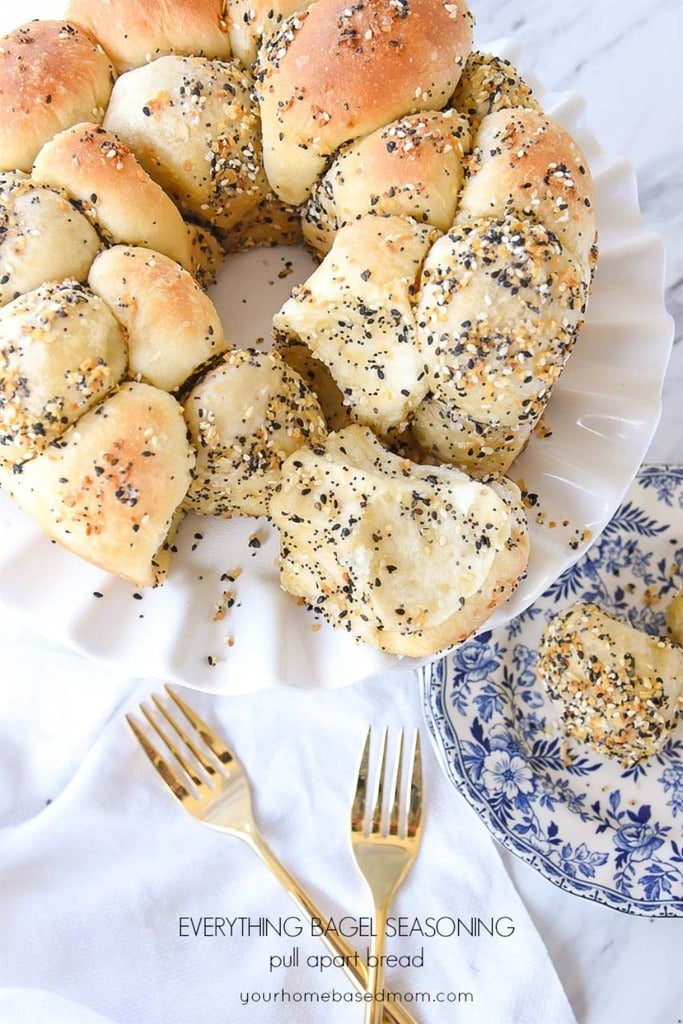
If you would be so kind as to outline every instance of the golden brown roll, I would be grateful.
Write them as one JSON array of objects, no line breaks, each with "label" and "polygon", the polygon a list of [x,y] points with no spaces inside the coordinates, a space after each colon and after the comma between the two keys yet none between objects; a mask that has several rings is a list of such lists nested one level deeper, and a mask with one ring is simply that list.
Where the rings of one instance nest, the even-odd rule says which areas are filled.
[{"label": "golden brown roll", "polygon": [[191,243],[187,228],[179,211],[165,192],[143,169],[129,148],[100,125],[81,123],[61,132],[43,146],[35,160],[33,176],[36,180],[52,187],[62,188],[97,227],[101,235],[111,244],[122,243],[143,246],[164,253],[188,269],[192,266]]},{"label": "golden brown roll", "polygon": [[88,409],[107,394],[122,378],[126,370],[127,352],[125,334],[105,303],[76,280],[43,285],[19,297],[0,309],[0,364],[3,368],[0,384],[0,458],[8,464],[17,464],[29,459],[56,439]]},{"label": "golden brown roll", "polygon": [[256,89],[261,111],[265,168],[274,191],[286,202],[298,205],[306,200],[317,176],[323,172],[328,158],[344,143],[369,133],[408,113],[442,108],[453,93],[471,44],[472,20],[465,2],[448,3],[443,0],[364,0],[349,7],[340,0],[317,0],[312,6],[285,19],[279,30],[262,45],[255,68]]},{"label": "golden brown roll", "polygon": [[466,180],[459,201],[457,221],[461,223],[482,216],[501,217],[511,212],[537,221],[554,233],[582,268],[587,282],[592,274],[596,236],[595,198],[592,177],[587,161],[577,144],[563,126],[543,112],[529,109],[499,110],[483,118],[475,137],[473,152],[467,162]]},{"label": "golden brown roll", "polygon": [[154,0],[69,0],[66,16],[89,31],[102,45],[112,59],[119,73],[141,65],[162,55],[172,53],[201,55],[212,58],[225,58],[230,56],[230,45],[224,0],[175,0],[171,3]]},{"label": "golden brown roll", "polygon": [[43,144],[59,131],[79,121],[101,122],[109,99],[114,77],[114,69],[103,49],[87,32],[67,21],[30,21],[0,39],[0,170],[17,170],[30,171],[35,157]]},{"label": "golden brown roll", "polygon": [[102,246],[99,236],[89,221],[62,192],[38,184],[27,174],[17,171],[0,173],[0,306],[48,281],[57,281],[68,277],[85,282],[92,261]]},{"label": "golden brown roll", "polygon": [[384,449],[369,429],[352,425],[313,447],[303,448],[288,459],[282,470],[282,483],[270,501],[270,516],[280,532],[280,579],[285,590],[314,607],[331,625],[388,652],[408,656],[430,656],[469,637],[511,593],[526,568],[529,547],[526,523],[518,489],[508,482],[491,485],[477,483],[452,466],[419,466]]},{"label": "golden brown roll", "polygon": [[229,348],[217,310],[209,297],[186,270],[166,256],[141,247],[115,246],[100,254],[91,267],[88,281],[91,289],[105,301],[125,330],[128,342],[130,375],[169,392],[177,391],[207,363]]},{"label": "golden brown roll", "polygon": [[574,344],[587,299],[587,285],[580,266],[551,231],[539,223],[510,214],[499,219],[483,217],[457,225],[435,243],[425,261],[416,312],[419,335],[429,368],[429,394],[414,414],[413,431],[420,445],[435,457],[459,464],[478,475],[505,472],[523,448],[542,412]]},{"label": "golden brown roll", "polygon": [[8,486],[15,499],[49,536],[83,559],[138,586],[154,586],[163,581],[170,557],[169,543],[180,516],[179,508],[190,482],[194,458],[180,406],[173,397],[144,383],[125,383],[117,391],[82,416],[63,436],[10,477]]},{"label": "golden brown roll", "polygon": [[197,514],[227,517],[235,515],[261,516],[266,514],[269,497],[279,483],[281,467],[287,457],[307,443],[316,443],[326,434],[326,425],[317,399],[299,375],[289,368],[276,353],[262,353],[248,349],[232,351],[194,387],[184,403],[185,415],[197,454],[196,469],[185,505]]},{"label": "golden brown roll", "polygon": [[398,217],[365,217],[341,227],[327,256],[305,283],[294,290],[272,322],[276,337],[297,337],[306,343],[313,355],[327,366],[354,421],[368,425],[381,436],[405,423],[426,392],[425,359],[415,322],[413,307],[422,264],[437,234],[433,228]]},{"label": "golden brown roll", "polygon": [[450,102],[452,106],[469,119],[473,132],[476,132],[482,119],[487,115],[501,109],[523,107],[539,110],[539,105],[533,94],[532,90],[509,60],[487,53],[473,51],[468,56],[460,79]]},{"label": "golden brown roll", "polygon": [[250,75],[235,62],[212,61],[196,57],[167,56],[122,75],[116,83],[103,125],[131,148],[144,168],[171,196],[183,213],[206,222],[220,235],[250,214],[270,190],[262,164],[259,112],[251,96],[252,82]]},{"label": "golden brown roll", "polygon": [[456,212],[458,196],[463,182],[463,159],[471,144],[468,122],[453,109],[408,115],[343,148],[325,174],[315,185],[302,214],[303,234],[309,246],[321,255],[329,251],[335,232],[341,226],[366,214],[406,216],[433,226],[444,232],[451,226]]}]

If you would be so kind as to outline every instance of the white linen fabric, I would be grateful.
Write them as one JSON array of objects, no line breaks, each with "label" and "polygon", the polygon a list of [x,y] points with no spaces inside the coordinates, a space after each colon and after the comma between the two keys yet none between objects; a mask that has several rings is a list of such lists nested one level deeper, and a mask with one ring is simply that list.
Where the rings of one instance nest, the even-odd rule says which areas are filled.
[{"label": "white linen fabric", "polygon": [[[199,825],[169,796],[130,733],[122,715],[163,685],[157,680],[130,680],[86,658],[50,647],[15,626],[3,639],[4,672],[0,695],[0,1024],[195,1024],[201,1022],[352,1024],[363,1019],[363,1006],[343,972],[325,960],[328,950],[254,852],[238,839]],[[406,995],[405,1006],[421,1024],[460,1020],[472,1024],[576,1024],[548,955],[506,873],[493,840],[443,774],[422,727],[425,796],[423,841],[419,856],[392,906],[396,929],[412,933],[388,936],[386,952],[400,959],[386,970],[387,987]],[[351,855],[348,833],[349,809],[366,725],[410,728],[421,722],[420,691],[413,673],[397,672],[354,687],[318,692],[282,688],[247,697],[210,695],[183,689],[183,695],[229,741],[251,777],[256,819],[273,850],[335,923],[364,958],[371,911],[368,894]]]}]

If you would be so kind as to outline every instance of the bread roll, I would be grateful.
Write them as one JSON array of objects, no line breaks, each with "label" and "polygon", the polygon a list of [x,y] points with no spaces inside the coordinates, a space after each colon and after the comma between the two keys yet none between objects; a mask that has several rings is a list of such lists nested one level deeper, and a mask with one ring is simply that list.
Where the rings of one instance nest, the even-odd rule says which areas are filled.
[{"label": "bread roll", "polygon": [[127,352],[125,334],[106,304],[77,281],[44,284],[0,308],[0,364],[3,368],[0,384],[0,459],[9,464],[19,464],[32,457],[56,439],[121,380],[126,370]]},{"label": "bread roll", "polygon": [[228,0],[229,17],[228,22],[228,30],[233,54],[245,67],[250,68],[256,59],[258,49],[263,39],[274,33],[284,18],[310,5],[311,0]]},{"label": "bread roll", "polygon": [[21,170],[28,173],[41,146],[59,131],[79,121],[101,122],[112,88],[114,69],[107,55],[90,35],[75,25],[66,21],[45,20],[26,23],[0,39],[0,170]]},{"label": "bread roll", "polygon": [[425,260],[416,311],[419,337],[429,366],[429,394],[414,414],[413,429],[419,444],[434,456],[460,465],[478,475],[505,472],[524,447],[571,352],[587,299],[587,285],[580,267],[552,232],[534,221],[509,215],[498,219],[484,217],[457,225],[446,235],[437,240]]},{"label": "bread roll", "polygon": [[170,538],[180,515],[178,510],[190,482],[195,457],[187,438],[181,407],[171,395],[142,383],[127,383],[88,412],[55,443],[22,467],[11,479],[11,493],[23,509],[29,513],[49,536],[83,559],[138,586],[155,586],[163,580],[168,566]]},{"label": "bread roll", "polygon": [[577,144],[563,126],[543,112],[531,109],[499,110],[483,118],[476,135],[473,152],[468,161],[466,180],[459,201],[457,221],[463,223],[481,216],[500,217],[512,212],[539,222],[556,235],[582,269],[586,280],[590,280],[595,260],[596,229],[594,187],[588,163]]},{"label": "bread roll", "polygon": [[532,90],[509,60],[487,53],[473,51],[468,56],[460,80],[449,103],[462,114],[468,117],[473,132],[477,131],[481,121],[485,116],[498,110],[522,107],[540,110],[539,104],[533,95]]},{"label": "bread roll", "polygon": [[367,134],[404,115],[444,107],[456,85],[471,44],[472,20],[465,2],[451,3],[437,0],[363,0],[349,7],[340,0],[317,0],[310,7],[285,19],[279,30],[262,45],[255,68],[257,94],[262,116],[264,163],[274,191],[286,202],[298,205],[306,200],[317,177],[324,171],[327,159],[344,143]]},{"label": "bread roll", "polygon": [[280,532],[280,571],[283,588],[314,607],[331,625],[391,653],[412,656],[430,656],[469,637],[511,593],[525,569],[528,557],[528,537],[519,492],[513,484],[489,486],[477,483],[452,466],[418,466],[386,451],[369,429],[351,425],[314,447],[302,449],[289,458],[282,469],[282,483],[270,501],[270,516]]},{"label": "bread roll", "polygon": [[101,235],[111,244],[121,243],[143,246],[164,253],[189,270],[192,266],[190,238],[181,214],[163,190],[142,168],[131,151],[110,132],[98,125],[82,123],[61,132],[43,146],[36,158],[32,176],[38,181],[49,186],[63,189],[96,226]]},{"label": "bread roll", "polygon": [[553,616],[544,631],[539,646],[538,673],[550,696],[561,708],[563,729],[570,737],[589,744],[602,755],[617,758],[626,768],[655,754],[670,736],[683,703],[683,649],[666,638],[650,636],[588,602],[575,604]]},{"label": "bread roll", "polygon": [[37,184],[25,172],[0,172],[0,306],[48,281],[57,281],[68,277],[85,282],[91,262],[101,247],[100,238],[88,220],[63,193]]},{"label": "bread roll", "polygon": [[322,255],[330,249],[335,232],[340,226],[367,214],[405,216],[447,232],[455,217],[458,196],[463,182],[462,161],[471,144],[467,120],[452,110],[422,112],[401,118],[342,149],[327,172],[315,185],[302,214],[304,236],[310,247]]},{"label": "bread roll", "polygon": [[194,57],[167,56],[122,75],[116,83],[104,121],[104,126],[131,148],[144,168],[170,195],[184,214],[209,223],[220,236],[251,212],[270,191],[262,163],[259,113],[251,95],[252,79],[235,61],[223,62]]},{"label": "bread roll", "polygon": [[146,63],[164,54],[172,53],[201,55],[212,58],[226,58],[230,56],[230,45],[224,0],[175,0],[171,3],[154,0],[68,0],[67,17],[87,29],[102,45],[112,59],[118,71],[122,72]]},{"label": "bread roll", "polygon": [[369,425],[380,436],[405,423],[426,392],[425,358],[415,323],[413,305],[422,264],[437,234],[434,229],[397,217],[364,217],[339,229],[330,252],[306,282],[294,290],[272,322],[277,337],[295,336],[306,343],[315,357],[327,366],[354,421]]},{"label": "bread roll", "polygon": [[326,432],[325,421],[316,398],[299,375],[290,369],[277,354],[261,353],[249,349],[233,351],[217,366],[202,378],[186,399],[184,409],[192,441],[197,450],[197,466],[185,505],[197,514],[227,517],[235,515],[261,516],[266,514],[269,496],[279,483],[281,466],[287,457],[308,442],[317,443]]},{"label": "bread roll", "polygon": [[93,264],[88,278],[91,289],[105,301],[125,330],[128,341],[130,375],[169,392],[182,388],[203,366],[229,348],[217,310],[209,297],[186,270],[166,256],[141,247],[115,246],[100,254]]}]

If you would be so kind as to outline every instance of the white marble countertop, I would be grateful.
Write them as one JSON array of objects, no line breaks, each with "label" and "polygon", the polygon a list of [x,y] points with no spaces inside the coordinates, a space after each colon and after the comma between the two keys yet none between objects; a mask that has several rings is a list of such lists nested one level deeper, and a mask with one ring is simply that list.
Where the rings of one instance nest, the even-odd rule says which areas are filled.
[{"label": "white marble countertop", "polygon": [[[547,3],[543,0],[480,0],[472,5],[477,17],[476,35],[480,41],[509,35],[520,43],[527,64],[548,89],[579,91],[587,101],[587,120],[603,148],[609,155],[626,157],[636,169],[642,215],[648,228],[662,237],[667,255],[666,284],[667,308],[676,321],[674,347],[663,391],[663,413],[645,461],[679,463],[683,460],[683,195],[683,74],[680,56],[682,15],[679,0],[626,4],[618,0],[579,0],[573,5]],[[679,1024],[683,1019],[683,984],[681,973],[683,922],[629,917],[562,892],[506,852],[504,861],[545,942],[580,1024]]]}]

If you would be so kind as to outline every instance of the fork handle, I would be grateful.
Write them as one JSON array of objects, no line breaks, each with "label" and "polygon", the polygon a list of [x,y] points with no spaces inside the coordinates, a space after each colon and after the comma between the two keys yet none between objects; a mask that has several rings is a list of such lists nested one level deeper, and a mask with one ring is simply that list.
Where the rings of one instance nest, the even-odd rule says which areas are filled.
[{"label": "fork handle", "polygon": [[382,1004],[378,1001],[378,996],[383,986],[383,975],[382,958],[385,946],[385,934],[387,913],[385,905],[376,904],[374,918],[374,931],[370,949],[371,955],[371,964],[368,970],[367,991],[372,994],[372,1000],[366,1003],[365,1010],[364,1024],[381,1024],[382,1018]]},{"label": "fork handle", "polygon": [[[343,957],[343,969],[358,991],[366,992],[371,971],[365,962],[360,959],[351,945],[335,931],[327,929],[327,918],[273,853],[259,832],[253,831],[249,833],[247,841],[288,893],[300,910],[310,921],[314,918],[321,923],[323,931],[320,937],[332,955]],[[383,1003],[381,1015],[372,1019],[397,1024],[416,1024],[415,1020],[399,1002]],[[379,1004],[374,1000],[367,1004],[368,1008],[376,1008]]]}]

